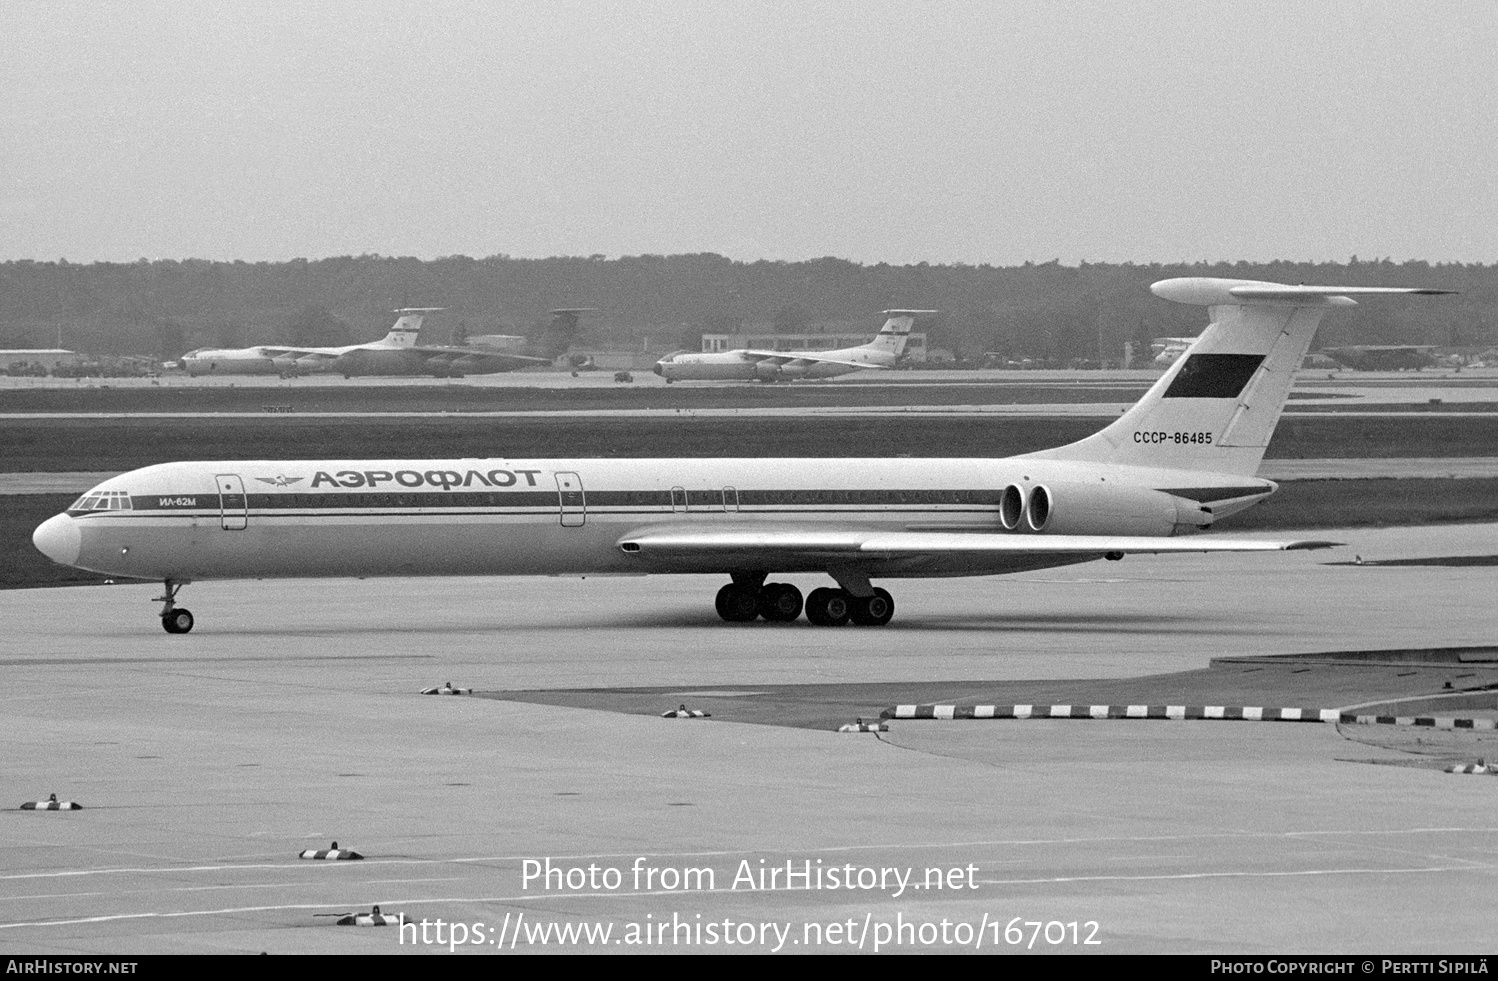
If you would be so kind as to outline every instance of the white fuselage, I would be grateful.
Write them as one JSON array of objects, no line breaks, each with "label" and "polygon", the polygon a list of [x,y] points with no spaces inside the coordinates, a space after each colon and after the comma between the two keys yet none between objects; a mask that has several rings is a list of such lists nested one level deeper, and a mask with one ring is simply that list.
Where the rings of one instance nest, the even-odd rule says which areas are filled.
[{"label": "white fuselage", "polygon": [[191,352],[180,359],[190,375],[221,374],[258,374],[295,372],[314,373],[330,371],[354,357],[377,359],[380,366],[389,369],[398,368],[408,363],[419,367],[421,360],[410,356],[408,344],[397,343],[387,338],[373,342],[339,347],[293,349],[264,346],[241,349],[205,349]]},{"label": "white fuselage", "polygon": [[[107,480],[38,531],[37,541],[55,560],[110,575],[181,581],[219,578],[438,575],[733,573],[743,565],[732,553],[670,557],[634,555],[620,549],[621,539],[663,525],[719,530],[751,527],[1002,533],[998,500],[1005,485],[1048,486],[1053,512],[1044,533],[1015,530],[1008,534],[1168,536],[1205,525],[1200,502],[1260,499],[1275,485],[1256,478],[1010,457],[1006,459],[722,460],[665,459],[317,461],[161,464]],[[878,576],[981,576],[1098,558],[1025,553],[1008,557],[917,557],[879,562]],[[827,571],[827,558],[798,553],[773,564],[776,572]]]},{"label": "white fuselage", "polygon": [[772,357],[769,353],[741,349],[723,352],[695,353],[689,352],[670,355],[657,363],[654,372],[669,380],[770,380],[835,377],[868,368],[891,368],[899,361],[899,351],[876,349],[866,346],[811,352],[781,352]]},{"label": "white fuselage", "polygon": [[276,364],[273,356],[257,348],[239,349],[203,349],[190,352],[180,359],[182,366],[190,375],[225,374],[239,375],[262,374],[276,374],[284,372],[285,368]]},{"label": "white fuselage", "polygon": [[[829,362],[810,358],[785,361],[780,363],[745,350],[710,353],[690,353],[673,355],[657,363],[656,373],[670,380],[764,380],[836,377],[867,368],[889,368],[899,359],[895,356],[853,348],[815,353],[820,357],[834,357],[844,361],[858,361],[859,365]],[[787,352],[787,357],[794,357],[794,352]]]}]

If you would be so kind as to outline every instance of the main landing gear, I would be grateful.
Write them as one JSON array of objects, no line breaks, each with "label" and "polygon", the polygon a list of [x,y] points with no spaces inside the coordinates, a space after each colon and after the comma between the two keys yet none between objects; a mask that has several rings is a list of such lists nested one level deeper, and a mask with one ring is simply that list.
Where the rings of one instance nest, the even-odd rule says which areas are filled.
[{"label": "main landing gear", "polygon": [[727,622],[746,622],[761,618],[771,622],[790,622],[796,620],[804,608],[808,622],[817,626],[842,626],[851,623],[862,626],[883,626],[891,620],[894,610],[893,598],[885,589],[874,587],[869,595],[860,598],[847,589],[822,587],[814,590],[804,600],[800,591],[793,585],[781,583],[758,584],[741,579],[720,588],[716,600],[717,613]]},{"label": "main landing gear", "polygon": [[175,606],[175,596],[182,586],[187,585],[186,581],[178,581],[169,579],[164,581],[164,595],[153,599],[164,603],[160,617],[164,631],[171,634],[185,634],[191,631],[195,620],[189,610]]}]

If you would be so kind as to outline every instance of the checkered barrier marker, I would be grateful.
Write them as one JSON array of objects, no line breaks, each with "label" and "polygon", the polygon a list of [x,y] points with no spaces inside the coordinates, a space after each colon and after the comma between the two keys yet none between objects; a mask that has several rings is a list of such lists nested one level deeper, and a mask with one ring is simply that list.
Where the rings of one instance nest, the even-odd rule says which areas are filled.
[{"label": "checkered barrier marker", "polygon": [[1478,718],[1434,717],[1414,717],[1357,715],[1350,713],[1343,713],[1337,721],[1346,724],[1416,726],[1449,729],[1492,730],[1498,727],[1498,720]]},{"label": "checkered barrier marker", "polygon": [[712,717],[710,713],[705,712],[698,710],[688,710],[682,708],[662,713],[661,718],[705,718]]},{"label": "checkered barrier marker", "polygon": [[323,849],[319,850],[310,849],[299,852],[299,858],[311,860],[363,860],[362,854],[348,849]]},{"label": "checkered barrier marker", "polygon": [[1498,771],[1494,767],[1489,765],[1468,764],[1446,767],[1445,772],[1456,774],[1493,774]]},{"label": "checkered barrier marker", "polygon": [[81,810],[82,806],[76,802],[68,801],[46,800],[44,801],[29,801],[21,804],[19,809],[24,810],[54,811],[65,810]]},{"label": "checkered barrier marker", "polygon": [[1340,719],[1338,710],[1223,706],[1153,705],[1088,705],[1066,704],[1044,705],[920,705],[906,704],[883,710],[882,719],[1124,719],[1336,722]]},{"label": "checkered barrier marker", "polygon": [[888,728],[887,724],[881,723],[869,723],[860,722],[842,725],[837,732],[887,732]]},{"label": "checkered barrier marker", "polygon": [[432,687],[421,690],[420,694],[427,695],[466,695],[471,694],[472,689],[468,688],[454,688],[450,684],[440,687]]},{"label": "checkered barrier marker", "polygon": [[1334,709],[1315,709],[1287,707],[1155,705],[1001,705],[906,704],[883,710],[882,719],[1132,719],[1310,722],[1370,725],[1378,724],[1456,729],[1491,730],[1498,726],[1493,719],[1473,718],[1358,715]]}]

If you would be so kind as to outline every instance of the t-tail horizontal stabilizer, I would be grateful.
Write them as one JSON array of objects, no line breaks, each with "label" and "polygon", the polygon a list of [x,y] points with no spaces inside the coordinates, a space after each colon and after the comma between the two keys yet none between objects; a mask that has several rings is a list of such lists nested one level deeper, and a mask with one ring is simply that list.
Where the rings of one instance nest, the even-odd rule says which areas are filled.
[{"label": "t-tail horizontal stabilizer", "polygon": [[402,308],[395,311],[399,316],[384,340],[385,346],[402,347],[415,347],[426,314],[440,312],[446,308]]},{"label": "t-tail horizontal stabilizer", "polygon": [[1159,281],[1150,288],[1157,296],[1180,303],[1209,306],[1210,323],[1201,335],[1136,405],[1103,431],[1068,446],[1028,455],[1033,458],[1078,461],[1247,475],[1255,473],[1281,414],[1291,386],[1321,319],[1329,309],[1356,305],[1353,296],[1438,295],[1453,291],[1422,288],[1298,286],[1253,281],[1192,277]]},{"label": "t-tail horizontal stabilizer", "polygon": [[902,354],[915,320],[918,316],[933,315],[939,312],[935,310],[890,309],[881,311],[887,318],[878,334],[865,348],[871,351],[887,352],[897,357]]}]

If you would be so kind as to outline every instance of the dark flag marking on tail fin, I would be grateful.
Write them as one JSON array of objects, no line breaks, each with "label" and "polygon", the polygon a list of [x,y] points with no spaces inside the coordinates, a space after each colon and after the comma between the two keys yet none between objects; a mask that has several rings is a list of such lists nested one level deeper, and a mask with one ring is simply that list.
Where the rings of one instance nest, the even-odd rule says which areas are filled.
[{"label": "dark flag marking on tail fin", "polygon": [[1238,398],[1265,359],[1265,355],[1249,354],[1194,354],[1189,356],[1170,386],[1162,398]]}]

